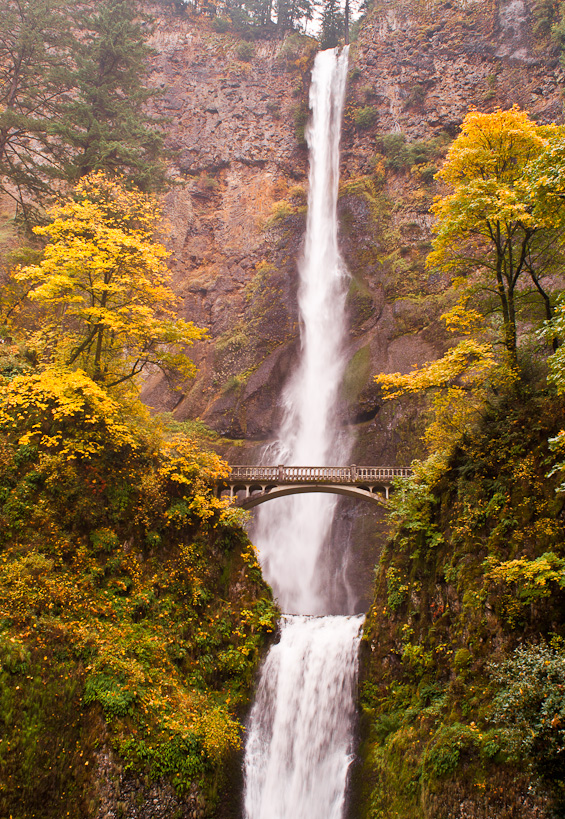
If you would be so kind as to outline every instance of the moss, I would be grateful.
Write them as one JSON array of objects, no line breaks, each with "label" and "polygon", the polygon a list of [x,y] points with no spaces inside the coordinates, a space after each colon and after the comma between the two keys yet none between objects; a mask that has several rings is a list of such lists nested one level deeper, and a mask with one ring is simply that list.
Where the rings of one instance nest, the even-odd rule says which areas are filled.
[{"label": "moss", "polygon": [[282,200],[274,203],[271,214],[265,222],[265,228],[269,228],[278,223],[283,221],[294,214],[295,210],[291,203],[285,200]]},{"label": "moss", "polygon": [[[5,816],[19,817],[40,815],[48,819],[57,819],[64,815],[79,819],[85,815],[89,768],[92,764],[92,747],[88,739],[81,698],[85,675],[71,658],[61,657],[61,648],[50,644],[25,650],[30,660],[18,670],[5,665],[0,673],[0,777],[2,784],[0,791],[0,812]],[[12,630],[5,630],[2,635],[7,641],[14,639]],[[58,647],[59,658],[52,650]]]},{"label": "moss", "polygon": [[347,308],[352,317],[350,321],[353,332],[360,327],[372,316],[374,308],[373,298],[367,286],[357,277],[352,277],[347,296]]},{"label": "moss", "polygon": [[430,316],[438,315],[438,310],[437,305],[438,299],[433,295],[430,296],[408,297],[397,299],[394,304],[395,324],[395,337],[417,332],[431,325]]},{"label": "moss", "polygon": [[448,814],[464,801],[484,805],[490,815],[518,816],[517,809],[534,812],[557,794],[555,769],[548,785],[534,775],[539,754],[529,756],[526,741],[511,755],[503,753],[502,732],[516,730],[512,723],[504,726],[498,684],[493,662],[501,666],[520,640],[561,639],[565,630],[565,599],[559,575],[565,551],[557,520],[563,503],[553,492],[558,478],[545,477],[556,457],[549,450],[548,439],[565,424],[564,401],[524,390],[499,397],[473,430],[468,430],[445,468],[434,467],[432,460],[424,463],[415,477],[398,490],[391,503],[395,534],[383,553],[377,573],[374,602],[367,619],[363,646],[372,647],[365,654],[360,695],[364,713],[364,766],[360,775],[368,783],[359,814],[365,816],[433,817]]},{"label": "moss", "polygon": [[355,404],[361,392],[367,383],[371,375],[372,370],[371,363],[371,354],[370,347],[368,345],[359,349],[350,360],[344,375],[341,392],[350,405]]},{"label": "moss", "polygon": [[[307,102],[303,100],[294,107],[293,112],[293,116],[295,128],[295,134],[297,141],[300,146],[306,146],[306,140],[305,131],[309,116],[309,110]],[[298,93],[302,94],[302,88]]]},{"label": "moss", "polygon": [[215,350],[216,356],[221,356],[227,353],[231,353],[236,352],[246,347],[249,343],[249,338],[246,332],[243,324],[237,324],[217,339],[215,346]]},{"label": "moss", "polygon": [[222,386],[222,392],[227,393],[239,391],[241,388],[245,386],[248,376],[249,375],[245,373],[241,373],[229,377],[226,382]]},{"label": "moss", "polygon": [[391,204],[390,200],[383,192],[378,189],[372,176],[362,176],[353,178],[345,182],[340,185],[340,197],[361,197],[366,201],[369,206],[371,215],[375,221],[380,219],[384,215],[390,212]]}]

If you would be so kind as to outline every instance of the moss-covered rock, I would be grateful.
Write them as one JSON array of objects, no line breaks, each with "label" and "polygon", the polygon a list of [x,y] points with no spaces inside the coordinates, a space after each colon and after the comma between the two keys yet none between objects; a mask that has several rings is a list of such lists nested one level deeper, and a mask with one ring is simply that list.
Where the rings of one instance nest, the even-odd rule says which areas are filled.
[{"label": "moss-covered rock", "polygon": [[[562,805],[565,769],[551,749],[560,739],[561,710],[565,705],[555,673],[539,669],[563,667],[565,625],[565,541],[561,519],[563,500],[555,491],[558,479],[546,477],[556,457],[547,443],[565,424],[565,407],[561,398],[518,391],[490,405],[477,428],[467,433],[445,468],[437,469],[432,458],[422,464],[392,502],[396,531],[380,560],[374,600],[366,622],[362,656],[363,757],[360,817],[506,816],[550,816],[550,805]],[[511,678],[519,680],[513,700],[509,687]],[[529,646],[524,656],[514,650],[520,644]]]},{"label": "moss-covered rock", "polygon": [[[17,817],[92,817],[114,811],[137,816],[212,815],[225,782],[227,761],[241,747],[242,717],[265,641],[275,628],[276,612],[253,549],[241,526],[241,514],[216,497],[214,482],[226,473],[223,461],[178,430],[162,430],[136,402],[120,403],[80,373],[48,369],[3,380],[0,416],[0,814]],[[119,784],[112,788],[98,783],[101,774]],[[161,806],[140,809],[149,797]]]}]

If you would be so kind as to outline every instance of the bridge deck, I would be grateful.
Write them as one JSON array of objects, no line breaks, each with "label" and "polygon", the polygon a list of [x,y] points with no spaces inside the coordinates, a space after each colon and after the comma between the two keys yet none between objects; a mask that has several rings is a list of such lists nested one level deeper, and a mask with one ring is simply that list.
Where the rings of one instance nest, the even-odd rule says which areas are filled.
[{"label": "bridge deck", "polygon": [[408,477],[412,472],[410,468],[399,467],[357,466],[321,466],[317,467],[303,466],[279,466],[232,466],[226,484],[231,485],[238,483],[248,484],[253,482],[262,483],[268,482],[277,485],[285,484],[326,483],[344,485],[375,484],[390,485],[394,479]]},{"label": "bridge deck", "polygon": [[329,492],[367,500],[376,503],[380,503],[389,497],[389,491],[395,479],[408,477],[413,471],[409,468],[395,467],[358,466],[353,464],[349,466],[322,466],[312,467],[279,465],[275,466],[232,466],[228,478],[221,481],[218,486],[218,494],[228,490],[231,498],[236,499],[239,506],[250,508],[271,499],[287,495],[308,492]]}]

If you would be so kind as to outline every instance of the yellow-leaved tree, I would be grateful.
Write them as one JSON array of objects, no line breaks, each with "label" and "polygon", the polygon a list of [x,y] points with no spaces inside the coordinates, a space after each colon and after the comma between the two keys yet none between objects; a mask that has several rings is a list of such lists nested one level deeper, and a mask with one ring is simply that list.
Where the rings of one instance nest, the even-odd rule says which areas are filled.
[{"label": "yellow-leaved tree", "polygon": [[38,235],[48,237],[42,260],[37,264],[21,268],[15,274],[16,281],[31,284],[30,298],[41,307],[41,325],[31,340],[46,360],[65,366],[83,370],[95,381],[109,388],[132,379],[150,364],[169,374],[174,373],[183,378],[193,376],[195,368],[186,353],[186,348],[205,336],[205,331],[174,315],[176,300],[170,286],[170,275],[166,265],[168,250],[154,237],[161,221],[161,211],[155,198],[125,187],[120,181],[97,171],[85,177],[76,185],[73,199],[50,210],[51,223],[34,229]]},{"label": "yellow-leaved tree", "polygon": [[[490,392],[503,391],[518,380],[518,321],[521,307],[530,309],[529,320],[547,319],[543,335],[557,348],[560,339],[565,337],[564,307],[545,283],[548,279],[553,285],[564,259],[565,237],[565,136],[562,127],[538,125],[517,107],[487,114],[472,110],[466,117],[437,177],[451,187],[451,193],[437,198],[431,209],[436,218],[432,251],[427,260],[428,266],[451,274],[455,305],[442,317],[457,339],[442,357],[408,373],[377,374],[376,381],[382,385],[385,399],[423,392],[431,393],[433,418],[423,437],[432,453],[447,453],[482,408]],[[550,364],[564,359],[560,350],[550,360]],[[536,302],[541,306],[537,316],[531,311]]]},{"label": "yellow-leaved tree", "polygon": [[[427,261],[428,266],[442,269],[456,277],[465,276],[500,313],[502,320],[502,340],[510,367],[517,365],[517,317],[520,304],[532,301],[532,297],[540,299],[546,320],[552,317],[552,298],[543,282],[544,275],[556,271],[563,260],[565,218],[561,200],[554,196],[552,212],[539,206],[543,188],[543,158],[554,153],[555,144],[562,141],[563,129],[557,126],[539,126],[515,106],[510,110],[487,113],[472,111],[465,118],[460,133],[450,148],[445,163],[436,177],[450,185],[453,192],[437,199],[431,209],[436,217],[433,250]],[[561,152],[555,155],[564,169]]]},{"label": "yellow-leaved tree", "polygon": [[431,408],[433,417],[426,429],[423,440],[431,453],[442,457],[449,454],[451,448],[482,408],[489,389],[493,384],[500,386],[502,381],[514,378],[513,371],[498,364],[493,346],[489,341],[479,339],[477,329],[481,320],[481,314],[459,301],[453,308],[442,316],[448,330],[459,336],[459,341],[441,357],[407,373],[381,373],[374,378],[382,386],[384,398],[388,400],[424,392],[431,396]]}]

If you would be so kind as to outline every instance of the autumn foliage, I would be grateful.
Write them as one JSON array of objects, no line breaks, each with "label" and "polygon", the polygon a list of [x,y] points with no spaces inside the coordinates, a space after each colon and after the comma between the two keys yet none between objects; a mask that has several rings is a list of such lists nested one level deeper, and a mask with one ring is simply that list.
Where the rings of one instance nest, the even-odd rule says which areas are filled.
[{"label": "autumn foliage", "polygon": [[422,392],[431,393],[434,418],[425,435],[430,451],[447,451],[482,411],[488,398],[517,385],[526,357],[520,359],[520,336],[532,339],[532,326],[549,343],[547,353],[553,348],[550,364],[553,380],[564,355],[558,345],[563,337],[562,306],[558,295],[565,243],[565,136],[562,126],[539,126],[525,112],[516,107],[487,114],[472,110],[466,117],[436,178],[449,185],[450,193],[437,197],[431,209],[435,217],[433,247],[426,264],[451,278],[451,287],[446,296],[451,305],[442,317],[455,340],[442,357],[406,373],[383,373],[375,376],[387,399]]},{"label": "autumn foliage", "polygon": [[240,708],[245,703],[265,638],[274,628],[276,612],[253,549],[242,528],[244,513],[217,495],[217,485],[227,474],[227,463],[178,424],[153,419],[129,386],[146,367],[160,368],[170,376],[186,380],[195,370],[185,350],[205,332],[177,316],[164,247],[157,238],[162,216],[156,200],[99,172],[83,178],[69,199],[50,211],[50,223],[35,230],[46,242],[42,251],[13,270],[4,316],[13,319],[7,331],[21,342],[0,347],[0,814],[81,817],[94,814],[100,754],[114,753],[125,771],[133,771],[147,783],[166,780],[183,804],[210,814],[217,799],[227,758],[241,746]]},{"label": "autumn foliage", "polygon": [[35,228],[35,234],[49,238],[41,262],[16,271],[15,279],[31,288],[29,298],[41,307],[39,326],[30,341],[40,351],[43,358],[66,366],[80,368],[98,382],[111,387],[132,379],[149,365],[186,378],[195,372],[185,349],[204,336],[204,331],[175,315],[176,299],[170,287],[170,276],[166,264],[168,253],[156,237],[162,214],[155,198],[127,188],[118,180],[109,178],[102,173],[93,173],[77,184],[73,198],[50,210],[50,224]]},{"label": "autumn foliage", "polygon": [[[0,812],[35,807],[42,791],[52,795],[43,816],[85,816],[93,786],[86,763],[95,768],[96,749],[80,736],[81,725],[116,750],[124,762],[152,779],[165,776],[184,795],[198,782],[202,799],[213,803],[226,756],[240,745],[241,729],[236,708],[246,697],[264,637],[273,629],[275,611],[252,548],[241,529],[241,514],[215,495],[215,482],[226,474],[225,462],[184,434],[171,432],[149,417],[138,401],[118,401],[83,372],[57,366],[3,380],[0,396],[0,706]],[[55,703],[58,690],[66,690],[74,705],[70,711]],[[21,684],[36,677],[44,681],[43,699],[37,700],[35,687]],[[81,747],[81,761],[72,756],[77,742]],[[23,759],[34,760],[31,768],[21,764]],[[28,715],[25,730],[19,715]]]}]

